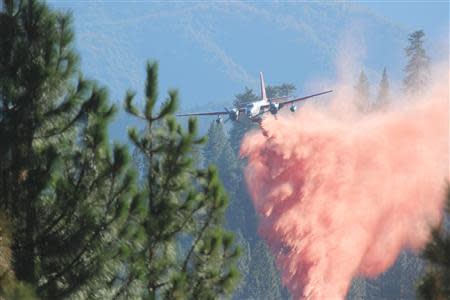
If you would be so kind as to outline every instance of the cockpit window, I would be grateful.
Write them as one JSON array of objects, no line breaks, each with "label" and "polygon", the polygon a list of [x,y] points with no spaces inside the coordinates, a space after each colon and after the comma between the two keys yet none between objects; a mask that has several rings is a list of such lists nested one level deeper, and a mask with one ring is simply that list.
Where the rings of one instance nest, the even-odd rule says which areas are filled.
[{"label": "cockpit window", "polygon": [[253,110],[255,106],[255,104],[254,103],[250,103],[246,105],[246,107],[245,111],[247,116],[251,116]]}]

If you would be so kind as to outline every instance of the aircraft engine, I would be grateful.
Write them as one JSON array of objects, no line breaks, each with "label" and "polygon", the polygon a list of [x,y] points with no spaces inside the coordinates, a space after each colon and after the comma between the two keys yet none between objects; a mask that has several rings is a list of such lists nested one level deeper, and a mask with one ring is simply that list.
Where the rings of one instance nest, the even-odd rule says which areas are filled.
[{"label": "aircraft engine", "polygon": [[277,113],[279,109],[279,104],[277,103],[271,103],[269,109],[269,110],[273,115],[277,114]]},{"label": "aircraft engine", "polygon": [[239,117],[239,110],[235,108],[234,108],[229,111],[229,118],[233,121],[237,121]]},{"label": "aircraft engine", "polygon": [[291,112],[295,112],[297,110],[297,106],[295,105],[291,105],[290,110]]}]

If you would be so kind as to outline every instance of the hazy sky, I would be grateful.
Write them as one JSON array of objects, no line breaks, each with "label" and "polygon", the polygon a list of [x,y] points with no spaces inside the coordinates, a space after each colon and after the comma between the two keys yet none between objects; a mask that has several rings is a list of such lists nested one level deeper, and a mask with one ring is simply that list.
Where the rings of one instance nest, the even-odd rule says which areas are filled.
[{"label": "hazy sky", "polygon": [[427,47],[430,55],[435,61],[442,57],[448,57],[449,2],[370,2],[310,3],[294,1],[286,2],[224,1],[208,2],[193,1],[189,2],[113,1],[49,1],[56,8],[73,10],[77,41],[77,47],[81,54],[83,72],[109,87],[114,100],[119,100],[128,88],[141,92],[143,88],[145,62],[149,59],[159,60],[160,67],[161,98],[165,97],[167,88],[175,87],[180,90],[182,106],[187,108],[207,103],[220,104],[230,102],[245,86],[258,89],[258,72],[263,70],[268,84],[291,82],[297,86],[299,95],[325,88],[338,77],[336,65],[343,55],[353,63],[344,71],[348,77],[355,77],[362,68],[366,71],[372,84],[378,84],[380,73],[385,65],[393,81],[401,80],[404,63],[403,49],[407,44],[407,34],[414,30],[423,29],[427,35]]}]

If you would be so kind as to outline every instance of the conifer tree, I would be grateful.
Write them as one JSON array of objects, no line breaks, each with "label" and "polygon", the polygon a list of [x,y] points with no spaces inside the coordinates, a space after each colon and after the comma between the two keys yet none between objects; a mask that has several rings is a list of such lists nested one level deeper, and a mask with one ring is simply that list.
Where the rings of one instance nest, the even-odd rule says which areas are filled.
[{"label": "conifer tree", "polygon": [[292,96],[296,89],[295,85],[291,83],[283,83],[282,85],[278,87],[279,93],[277,96],[277,97],[288,96]]},{"label": "conifer tree", "polygon": [[285,83],[279,86],[272,86],[270,85],[266,87],[266,94],[268,98],[273,98],[286,96],[290,96],[295,92],[296,88],[293,84],[287,83]]},{"label": "conifer tree", "polygon": [[[226,137],[226,142],[223,146],[222,150],[218,159],[217,165],[221,179],[228,193],[233,200],[237,189],[237,185],[239,177],[239,173],[240,171],[238,165],[238,160],[233,150],[229,141],[228,137]],[[230,206],[234,204],[232,200]]]},{"label": "conifer tree", "polygon": [[352,280],[352,284],[348,292],[348,294],[346,298],[350,300],[359,300],[366,299],[368,298],[367,289],[367,283],[365,279],[361,277],[357,277]]},{"label": "conifer tree", "polygon": [[12,263],[11,238],[11,229],[6,217],[0,212],[0,300],[32,300],[37,299],[31,286],[27,286],[17,280],[15,276]]},{"label": "conifer tree", "polygon": [[82,78],[77,67],[78,58],[72,47],[73,35],[70,15],[52,11],[42,2],[5,0],[0,17],[0,205],[11,224],[11,251],[14,274],[18,281],[34,286],[39,297],[46,299],[59,299],[74,296],[85,298],[92,294],[101,299],[101,292],[109,289],[108,285],[118,274],[125,258],[119,251],[123,240],[119,234],[123,228],[128,228],[128,200],[133,195],[134,176],[127,166],[128,156],[125,147],[117,145],[111,150],[106,132],[107,125],[116,109],[107,103],[107,92],[95,84]]},{"label": "conifer tree", "polygon": [[423,45],[424,41],[425,33],[421,29],[410,34],[408,39],[410,44],[405,48],[405,52],[408,62],[404,69],[405,73],[405,77],[403,81],[405,91],[408,95],[412,95],[423,90],[426,86],[429,80],[430,64],[430,60]]},{"label": "conifer tree", "polygon": [[212,121],[210,126],[208,130],[207,136],[207,140],[203,148],[203,156],[205,164],[215,164],[217,165],[225,144],[229,141],[225,133],[222,123],[217,123],[216,121]]},{"label": "conifer tree", "polygon": [[423,251],[422,256],[426,262],[425,273],[420,280],[418,285],[417,292],[418,298],[422,299],[433,300],[450,299],[450,224],[450,185],[447,191],[447,196],[446,209],[443,223],[439,227],[434,229],[432,233],[432,238]]},{"label": "conifer tree", "polygon": [[248,286],[249,290],[249,294],[254,299],[268,300],[275,299],[282,299],[282,291],[281,278],[275,266],[274,258],[263,241],[259,240],[252,251],[252,256],[249,273],[251,274]]},{"label": "conifer tree", "polygon": [[385,109],[386,107],[389,103],[390,91],[390,87],[388,79],[386,67],[383,70],[382,77],[380,82],[379,87],[376,104],[375,105],[377,109]]},{"label": "conifer tree", "polygon": [[142,196],[134,199],[131,208],[140,211],[140,217],[135,219],[135,223],[141,226],[140,235],[142,239],[139,244],[124,245],[124,252],[130,253],[131,260],[126,269],[116,296],[129,295],[129,286],[137,288],[139,297],[146,299],[216,299],[231,293],[239,276],[236,267],[236,262],[239,252],[234,243],[233,236],[222,228],[222,220],[227,204],[227,198],[219,181],[215,167],[199,169],[193,165],[191,154],[193,147],[205,141],[197,136],[196,119],[190,119],[186,133],[176,121],[174,115],[179,96],[175,90],[170,91],[167,99],[159,111],[153,110],[158,97],[157,72],[157,63],[148,63],[147,68],[147,81],[145,89],[145,107],[141,112],[133,104],[134,93],[129,92],[126,98],[125,107],[128,112],[146,123],[146,130],[140,135],[135,128],[129,131],[130,139],[146,161],[146,179]]},{"label": "conifer tree", "polygon": [[213,164],[217,166],[219,175],[222,182],[230,199],[234,199],[234,195],[236,191],[238,168],[238,161],[233,151],[229,140],[224,128],[223,124],[215,122],[212,121],[207,135],[207,141],[203,148],[203,156],[205,165]]},{"label": "conifer tree", "polygon": [[252,275],[250,272],[251,250],[249,242],[244,238],[240,230],[237,230],[235,234],[238,244],[242,252],[238,260],[237,266],[241,276],[239,283],[233,295],[233,299],[247,299],[248,294],[246,290],[247,285]]},{"label": "conifer tree", "polygon": [[361,71],[358,80],[357,84],[355,86],[355,102],[357,110],[364,113],[369,111],[370,103],[369,105],[370,95],[370,87],[368,79],[364,71]]}]

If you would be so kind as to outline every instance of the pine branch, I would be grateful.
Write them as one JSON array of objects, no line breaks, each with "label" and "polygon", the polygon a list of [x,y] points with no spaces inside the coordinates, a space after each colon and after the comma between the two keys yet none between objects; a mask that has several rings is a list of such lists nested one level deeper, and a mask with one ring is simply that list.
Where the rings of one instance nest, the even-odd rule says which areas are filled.
[{"label": "pine branch", "polygon": [[213,218],[213,213],[211,210],[208,215],[207,221],[204,224],[200,230],[197,237],[195,241],[192,245],[182,265],[182,271],[185,272],[186,272],[187,266],[191,256],[195,248],[203,236],[203,235]]}]

